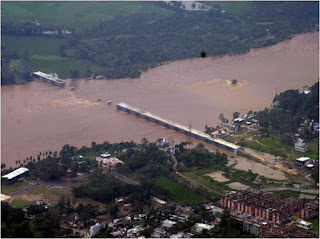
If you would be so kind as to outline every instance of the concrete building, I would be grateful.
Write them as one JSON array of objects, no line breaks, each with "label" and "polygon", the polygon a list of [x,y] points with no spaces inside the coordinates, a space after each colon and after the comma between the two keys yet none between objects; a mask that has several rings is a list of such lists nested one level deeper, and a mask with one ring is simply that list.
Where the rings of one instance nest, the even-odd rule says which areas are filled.
[{"label": "concrete building", "polygon": [[301,220],[301,221],[297,223],[297,226],[301,228],[306,229],[308,230],[313,228],[313,226],[311,222],[306,222],[308,221]]},{"label": "concrete building", "polygon": [[235,219],[241,222],[242,224],[242,230],[251,234],[257,236],[261,233],[262,233],[269,228],[272,224],[273,223],[268,223],[265,219],[257,217],[252,216],[252,215],[245,212],[235,211],[231,211],[230,215]]},{"label": "concrete building", "polygon": [[10,183],[14,182],[20,178],[26,176],[28,173],[29,169],[28,169],[24,167],[20,167],[20,168],[13,171],[8,174],[7,174],[3,176],[2,177],[2,181],[6,183]]},{"label": "concrete building", "polygon": [[303,153],[307,151],[308,151],[308,149],[306,145],[301,138],[298,138],[297,142],[295,143],[294,148],[296,151],[303,152]]},{"label": "concrete building", "polygon": [[299,166],[303,166],[307,165],[310,160],[310,158],[308,157],[299,157],[301,158],[297,158],[295,162],[295,164]]},{"label": "concrete building", "polygon": [[106,152],[105,154],[101,154],[100,157],[97,157],[96,160],[97,161],[99,166],[101,165],[103,168],[110,169],[114,169],[118,163],[124,165],[124,162],[115,157],[111,157],[111,154],[110,154]]},{"label": "concrete building", "polygon": [[88,235],[90,236],[88,237],[93,237],[97,234],[99,233],[100,229],[102,226],[101,224],[97,223],[96,224],[90,227]]},{"label": "concrete building", "polygon": [[233,132],[237,132],[239,127],[237,125],[226,123],[221,123],[220,126],[221,128],[225,128],[224,127],[229,129],[230,130],[235,131]]},{"label": "concrete building", "polygon": [[301,200],[294,198],[290,198],[282,199],[277,196],[273,194],[267,193],[263,193],[260,191],[252,190],[248,189],[237,193],[228,194],[220,199],[220,206],[224,208],[228,208],[231,210],[237,210],[241,212],[245,212],[256,217],[263,218],[274,223],[279,224],[286,222],[290,215],[299,211],[303,208],[303,203]]},{"label": "concrete building", "polygon": [[162,227],[166,227],[170,228],[176,224],[176,222],[171,220],[166,219],[166,220],[163,221],[163,223]]},{"label": "concrete building", "polygon": [[317,200],[306,203],[304,207],[301,211],[301,218],[306,219],[310,219],[318,216],[319,212],[319,201],[315,201]]},{"label": "concrete building", "polygon": [[214,225],[210,225],[202,223],[196,223],[194,227],[194,231],[197,233],[199,233],[204,230],[207,230],[208,232],[212,232],[214,228]]},{"label": "concrete building", "polygon": [[153,199],[158,206],[163,206],[167,205],[167,202],[156,197],[153,197]]}]

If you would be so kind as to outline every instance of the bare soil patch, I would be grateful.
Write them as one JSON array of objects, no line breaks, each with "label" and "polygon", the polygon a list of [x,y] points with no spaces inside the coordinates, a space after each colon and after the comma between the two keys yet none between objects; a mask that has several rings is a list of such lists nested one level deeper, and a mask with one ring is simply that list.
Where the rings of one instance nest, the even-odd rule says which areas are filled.
[{"label": "bare soil patch", "polygon": [[204,176],[208,176],[210,177],[214,180],[218,182],[226,182],[230,180],[224,176],[222,172],[212,172],[214,173],[207,174]]},{"label": "bare soil patch", "polygon": [[228,183],[228,187],[232,188],[230,189],[241,190],[245,190],[249,188],[249,186],[243,184],[238,182],[234,182],[229,184]]}]

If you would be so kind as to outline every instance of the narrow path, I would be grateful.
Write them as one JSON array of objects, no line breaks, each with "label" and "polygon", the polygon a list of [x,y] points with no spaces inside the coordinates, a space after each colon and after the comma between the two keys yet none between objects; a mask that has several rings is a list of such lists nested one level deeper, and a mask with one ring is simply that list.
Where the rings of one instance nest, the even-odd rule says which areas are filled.
[{"label": "narrow path", "polygon": [[40,183],[39,183],[35,185],[29,187],[18,191],[11,194],[8,195],[12,197],[13,197],[24,193],[28,191],[32,190],[45,185],[48,183],[46,182],[42,182]]},{"label": "narrow path", "polygon": [[178,161],[176,159],[174,155],[173,155],[171,150],[170,149],[170,154],[172,159],[174,163],[173,165],[173,169],[176,173],[177,171]]},{"label": "narrow path", "polygon": [[116,178],[126,183],[134,185],[140,185],[140,182],[136,181],[121,174],[113,171],[109,174],[113,175]]},{"label": "narrow path", "polygon": [[267,188],[260,190],[264,192],[281,191],[294,191],[302,193],[314,194],[318,194],[319,196],[319,190],[311,190],[313,189],[309,190],[306,190],[294,188],[288,188],[281,187],[277,188]]}]

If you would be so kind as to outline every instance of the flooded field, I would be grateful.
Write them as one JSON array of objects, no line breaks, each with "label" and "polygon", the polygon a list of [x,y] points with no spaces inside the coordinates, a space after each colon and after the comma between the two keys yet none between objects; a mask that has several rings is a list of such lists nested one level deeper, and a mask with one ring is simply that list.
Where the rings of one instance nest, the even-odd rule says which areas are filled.
[{"label": "flooded field", "polygon": [[243,158],[236,157],[234,158],[229,158],[228,165],[237,164],[233,167],[236,169],[247,171],[251,170],[253,172],[268,178],[278,180],[285,180],[287,179],[284,173],[278,170],[273,169],[263,164],[255,162],[254,161]]},{"label": "flooded field", "polygon": [[[15,166],[16,160],[22,160],[30,156],[35,156],[40,152],[60,150],[64,144],[69,144],[79,147],[86,145],[90,145],[92,141],[99,143],[106,141],[113,142],[129,141],[133,140],[139,142],[144,137],[150,140],[155,140],[164,137],[171,142],[176,143],[187,140],[197,143],[202,142],[182,134],[129,114],[116,109],[115,103],[124,102],[185,125],[190,125],[194,128],[203,131],[206,125],[215,127],[219,122],[218,117],[221,112],[229,119],[234,111],[244,114],[251,110],[260,110],[270,105],[275,94],[288,89],[301,89],[306,85],[311,85],[318,81],[318,66],[318,32],[297,35],[292,39],[267,48],[253,50],[244,55],[200,58],[177,61],[144,72],[139,79],[95,80],[82,80],[75,82],[68,81],[68,87],[63,89],[37,80],[24,86],[1,86],[1,111],[2,115],[1,154],[2,161],[9,166]],[[254,173],[257,167],[252,161],[251,169]],[[229,84],[233,79],[237,79],[238,85]],[[238,163],[236,167],[248,168]],[[113,102],[110,106],[105,103],[109,100]],[[283,179],[283,175],[277,175],[276,178]],[[70,91],[69,87],[75,87],[75,91]],[[261,168],[264,174],[267,169]],[[204,144],[210,148],[215,146]]]}]

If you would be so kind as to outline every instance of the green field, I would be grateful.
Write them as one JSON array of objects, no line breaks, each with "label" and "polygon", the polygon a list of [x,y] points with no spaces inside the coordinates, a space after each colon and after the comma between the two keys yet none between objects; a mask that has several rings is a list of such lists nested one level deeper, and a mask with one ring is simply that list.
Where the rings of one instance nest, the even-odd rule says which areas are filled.
[{"label": "green field", "polygon": [[206,2],[206,1],[201,2],[206,5],[214,6],[216,5],[220,5],[222,10],[223,9],[229,11],[238,16],[240,16],[245,14],[250,2],[248,1],[210,1]]},{"label": "green field", "polygon": [[173,11],[160,7],[153,3],[149,2],[95,2],[90,1],[78,2],[48,2],[40,1],[22,2],[18,2],[2,2],[1,6],[2,18],[18,22],[35,22],[36,20],[41,24],[47,24],[45,25],[53,24],[61,26],[66,26],[66,28],[81,29],[91,26],[105,20],[112,20],[116,17],[121,16],[126,16],[140,12],[151,13],[157,13],[165,15],[173,14]]},{"label": "green field", "polygon": [[31,37],[22,36],[24,37],[14,36],[2,36],[1,40],[1,44],[7,46],[8,48],[14,50],[20,57],[26,51],[28,51],[31,56],[34,55],[58,55],[59,51],[59,48],[61,44],[65,43],[66,39],[61,39],[45,37]]},{"label": "green field", "polygon": [[91,68],[90,69],[92,73],[103,74],[104,68],[93,64],[86,60],[78,59],[73,59],[59,56],[59,46],[65,42],[65,39],[60,39],[44,37],[30,37],[26,36],[22,37],[14,36],[2,36],[2,44],[6,45],[10,50],[15,51],[21,58],[26,51],[28,51],[31,61],[31,65],[32,71],[40,71],[48,73],[56,73],[62,78],[70,78],[70,71],[75,69],[78,70],[81,76],[85,75],[87,68]]},{"label": "green field", "polygon": [[314,233],[319,234],[319,219],[317,216],[315,219],[309,220],[307,220],[313,224],[313,229],[312,230]]},{"label": "green field", "polygon": [[182,205],[185,205],[198,204],[202,202],[202,198],[200,196],[193,192],[183,187],[177,183],[165,177],[162,177],[155,179],[155,183],[166,189],[170,191],[174,194],[174,198],[176,202]]},{"label": "green field", "polygon": [[18,182],[11,184],[2,184],[1,187],[1,193],[4,194],[8,195],[21,190],[31,186],[37,183],[34,181],[28,181],[26,182]]},{"label": "green field", "polygon": [[36,200],[28,202],[29,201],[25,201],[17,198],[15,199],[14,199],[10,205],[13,207],[18,208],[24,208],[29,206],[36,202]]}]

